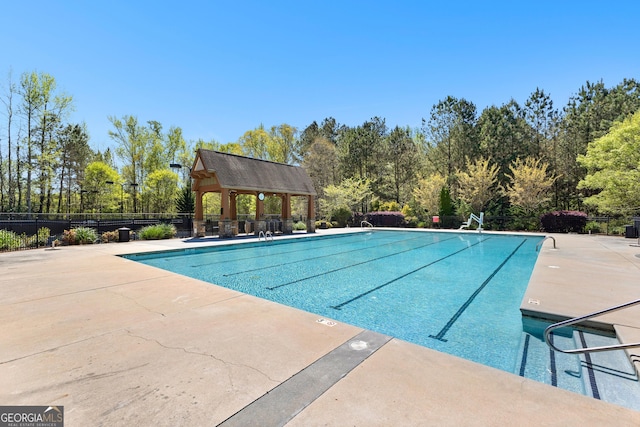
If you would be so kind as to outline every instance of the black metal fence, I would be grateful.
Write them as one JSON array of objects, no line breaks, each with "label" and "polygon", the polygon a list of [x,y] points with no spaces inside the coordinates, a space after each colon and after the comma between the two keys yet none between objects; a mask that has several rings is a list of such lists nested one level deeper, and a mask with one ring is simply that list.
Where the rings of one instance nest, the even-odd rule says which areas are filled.
[{"label": "black metal fence", "polygon": [[177,215],[171,216],[159,214],[149,214],[127,217],[120,215],[107,216],[77,215],[66,216],[62,215],[24,214],[0,214],[0,252],[12,251],[50,246],[56,240],[62,240],[63,231],[84,227],[95,229],[99,238],[98,242],[102,241],[101,237],[103,233],[114,232],[122,228],[129,228],[133,233],[134,239],[137,231],[146,226],[160,224],[173,224],[177,232],[177,237],[188,237],[192,235],[193,224],[192,215]]}]

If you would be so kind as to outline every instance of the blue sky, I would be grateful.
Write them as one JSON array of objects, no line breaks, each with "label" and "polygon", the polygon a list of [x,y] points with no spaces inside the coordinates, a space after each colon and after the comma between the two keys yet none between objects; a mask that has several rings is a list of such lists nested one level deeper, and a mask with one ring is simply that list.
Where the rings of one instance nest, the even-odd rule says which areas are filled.
[{"label": "blue sky", "polygon": [[9,1],[2,8],[3,20],[0,30],[0,84],[3,94],[10,69],[17,81],[21,72],[36,71],[52,74],[61,90],[74,97],[75,110],[69,120],[87,123],[92,147],[103,150],[113,145],[108,136],[109,116],[136,115],[140,121],[157,120],[166,128],[180,126],[187,140],[201,139],[232,143],[250,128],[288,123],[301,131],[311,123],[332,116],[340,123],[354,127],[375,116],[385,118],[388,125],[419,127],[435,103],[449,95],[475,102],[479,112],[489,105],[501,105],[513,98],[522,104],[538,86],[550,95],[558,109],[587,81],[603,80],[608,88],[627,78],[640,79],[640,4],[637,0],[605,1],[345,1],[141,1]]}]

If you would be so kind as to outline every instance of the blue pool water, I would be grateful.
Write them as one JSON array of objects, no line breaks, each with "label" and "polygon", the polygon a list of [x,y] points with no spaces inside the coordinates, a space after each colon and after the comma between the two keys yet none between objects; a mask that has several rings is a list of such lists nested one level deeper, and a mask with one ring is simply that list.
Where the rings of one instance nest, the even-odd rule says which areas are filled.
[{"label": "blue pool water", "polygon": [[542,238],[537,236],[469,233],[451,233],[412,231],[374,231],[331,236],[293,239],[148,254],[127,255],[133,260],[315,313],[321,316],[372,330],[510,372],[516,372],[520,357],[523,326],[519,308],[537,256],[536,246]]}]

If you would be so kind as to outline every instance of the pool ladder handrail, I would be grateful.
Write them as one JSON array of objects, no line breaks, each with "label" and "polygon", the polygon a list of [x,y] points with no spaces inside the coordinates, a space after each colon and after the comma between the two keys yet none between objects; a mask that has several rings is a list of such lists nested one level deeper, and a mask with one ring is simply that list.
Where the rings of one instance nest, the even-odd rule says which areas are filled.
[{"label": "pool ladder handrail", "polygon": [[536,252],[538,252],[543,243],[548,239],[552,239],[553,241],[553,249],[556,249],[556,241],[554,237],[552,236],[545,236],[536,246]]},{"label": "pool ladder handrail", "polygon": [[367,221],[361,221],[361,229],[364,229],[366,224],[367,228],[374,228],[373,224]]},{"label": "pool ladder handrail", "polygon": [[271,241],[273,241],[273,233],[269,230],[265,231],[261,231],[260,230],[258,238],[260,242],[261,238],[264,238],[265,242],[267,242],[267,240],[270,236]]},{"label": "pool ladder handrail", "polygon": [[582,321],[608,313],[624,309],[635,305],[640,304],[640,299],[638,299],[599,311],[553,324],[546,328],[544,332],[544,338],[547,345],[556,351],[568,354],[576,354],[617,350],[640,347],[640,342],[636,343],[622,344],[602,346],[568,350],[563,350],[558,348],[550,342],[550,335],[553,330],[563,327],[577,324]]}]

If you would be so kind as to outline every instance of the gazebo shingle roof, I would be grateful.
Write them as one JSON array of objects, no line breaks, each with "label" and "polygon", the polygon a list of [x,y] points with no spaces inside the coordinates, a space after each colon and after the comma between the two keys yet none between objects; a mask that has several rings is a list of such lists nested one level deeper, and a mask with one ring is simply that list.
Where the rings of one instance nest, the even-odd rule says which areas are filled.
[{"label": "gazebo shingle roof", "polygon": [[201,160],[202,165],[198,165],[198,159],[192,172],[198,173],[203,169],[209,173],[215,173],[221,187],[231,189],[295,194],[300,195],[317,195],[313,184],[307,173],[302,167],[268,161],[203,149],[199,149],[196,158]]}]

